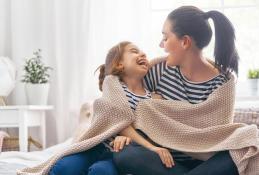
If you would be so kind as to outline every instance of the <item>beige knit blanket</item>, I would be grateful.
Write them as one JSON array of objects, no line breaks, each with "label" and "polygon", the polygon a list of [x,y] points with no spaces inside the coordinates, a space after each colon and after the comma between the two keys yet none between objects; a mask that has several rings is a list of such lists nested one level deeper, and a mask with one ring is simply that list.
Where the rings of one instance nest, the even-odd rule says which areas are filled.
[{"label": "beige knit blanket", "polygon": [[135,113],[131,110],[124,92],[117,77],[111,76],[107,76],[104,82],[103,89],[103,96],[95,101],[93,106],[94,114],[91,126],[88,130],[84,130],[72,145],[68,148],[58,153],[47,161],[35,167],[26,168],[19,171],[18,174],[47,174],[50,169],[55,163],[59,159],[67,155],[87,150],[116,134],[131,124],[145,132],[152,140],[159,144],[169,148],[191,153],[207,153],[225,150],[229,150],[232,157],[239,170],[240,175],[255,175],[259,174],[259,140],[257,127],[255,125],[235,124],[233,122],[234,91],[235,83],[233,77],[227,82],[212,93],[206,101],[198,104],[191,104],[187,102],[180,101],[152,99],[144,100],[140,102]]}]

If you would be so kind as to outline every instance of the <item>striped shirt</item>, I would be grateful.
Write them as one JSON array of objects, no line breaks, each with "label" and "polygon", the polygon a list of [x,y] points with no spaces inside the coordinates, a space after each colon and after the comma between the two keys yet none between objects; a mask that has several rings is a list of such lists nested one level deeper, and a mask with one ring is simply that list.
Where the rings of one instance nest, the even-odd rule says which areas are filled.
[{"label": "striped shirt", "polygon": [[[207,81],[198,83],[189,81],[183,76],[178,66],[167,66],[165,61],[152,66],[144,78],[144,82],[149,91],[159,93],[164,99],[171,100],[176,100],[187,101],[192,104],[199,103],[205,101],[212,92],[227,81],[227,76],[223,74],[219,74],[219,75]],[[174,159],[181,161],[182,160],[189,160],[193,158],[179,151],[171,150],[173,154]]]},{"label": "striped shirt", "polygon": [[149,91],[154,92],[154,91],[159,94],[165,99],[172,100],[176,100],[187,101],[194,104],[199,103],[205,101],[212,92],[227,81],[227,76],[223,74],[219,74],[219,75],[207,81],[198,83],[189,81],[183,76],[178,66],[167,66],[165,61],[155,65],[149,70],[147,74],[144,78],[144,82]]},{"label": "striped shirt", "polygon": [[149,91],[145,89],[146,93],[145,95],[139,95],[135,94],[129,90],[127,86],[126,85],[122,83],[122,86],[126,94],[126,96],[128,99],[129,104],[131,108],[131,109],[135,111],[138,103],[140,100],[147,99],[151,98],[151,94],[150,91]]},{"label": "striped shirt", "polygon": [[[129,104],[131,108],[131,109],[135,111],[138,103],[140,100],[147,99],[151,98],[151,94],[150,91],[149,91],[145,89],[146,94],[144,95],[139,95],[135,94],[129,90],[127,86],[123,83],[120,84],[122,84],[122,88],[123,88],[126,94],[126,96],[128,99]],[[104,141],[103,143],[107,149],[112,150],[112,147],[108,144],[114,140],[116,136],[114,136]]]}]

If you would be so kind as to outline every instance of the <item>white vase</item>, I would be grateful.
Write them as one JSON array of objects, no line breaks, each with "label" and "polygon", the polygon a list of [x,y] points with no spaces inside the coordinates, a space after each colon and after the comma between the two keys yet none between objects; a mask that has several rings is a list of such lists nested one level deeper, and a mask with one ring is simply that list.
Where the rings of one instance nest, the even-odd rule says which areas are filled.
[{"label": "white vase", "polygon": [[248,79],[248,81],[250,89],[248,90],[250,90],[250,94],[251,96],[255,96],[259,95],[258,90],[259,92],[259,79]]},{"label": "white vase", "polygon": [[47,105],[49,89],[49,83],[41,84],[36,84],[26,83],[25,86],[25,90],[26,94],[27,102],[29,105]]}]

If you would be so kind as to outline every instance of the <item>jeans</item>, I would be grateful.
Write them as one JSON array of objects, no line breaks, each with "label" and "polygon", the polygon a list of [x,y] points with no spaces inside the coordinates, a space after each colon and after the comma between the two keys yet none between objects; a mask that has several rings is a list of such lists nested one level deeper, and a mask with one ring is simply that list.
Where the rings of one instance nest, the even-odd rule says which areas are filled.
[{"label": "jeans", "polygon": [[119,152],[114,154],[113,159],[116,166],[120,174],[146,175],[206,175],[238,175],[237,169],[233,161],[230,156],[228,151],[224,151],[218,153],[208,160],[204,162],[199,160],[195,160],[179,161],[175,160],[175,166],[171,168],[166,168],[160,159],[157,153],[151,151],[136,143],[132,142],[132,143]]},{"label": "jeans", "polygon": [[239,174],[236,166],[231,157],[229,153],[229,151],[221,151],[223,152],[219,152],[208,160],[204,162],[187,173],[185,174],[188,175],[198,175],[202,174],[207,175],[237,175]]},{"label": "jeans", "polygon": [[50,169],[49,175],[118,175],[117,171],[114,165],[112,158],[112,154],[103,144],[99,144],[91,149],[86,151],[66,156],[56,162],[54,166]]}]

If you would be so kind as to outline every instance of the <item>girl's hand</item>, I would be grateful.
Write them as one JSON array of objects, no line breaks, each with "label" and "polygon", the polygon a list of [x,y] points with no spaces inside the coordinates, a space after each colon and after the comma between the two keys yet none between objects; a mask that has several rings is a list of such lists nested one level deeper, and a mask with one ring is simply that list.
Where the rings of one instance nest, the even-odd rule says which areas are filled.
[{"label": "girl's hand", "polygon": [[151,147],[150,150],[156,152],[160,157],[160,158],[165,166],[168,168],[173,168],[171,167],[175,165],[174,162],[173,158],[171,154],[168,149],[160,147],[159,147],[153,146],[155,147]]},{"label": "girl's hand", "polygon": [[111,147],[113,144],[113,150],[116,152],[120,152],[118,151],[122,150],[126,143],[127,146],[131,141],[131,138],[124,136],[116,136],[116,138],[110,143]]}]

